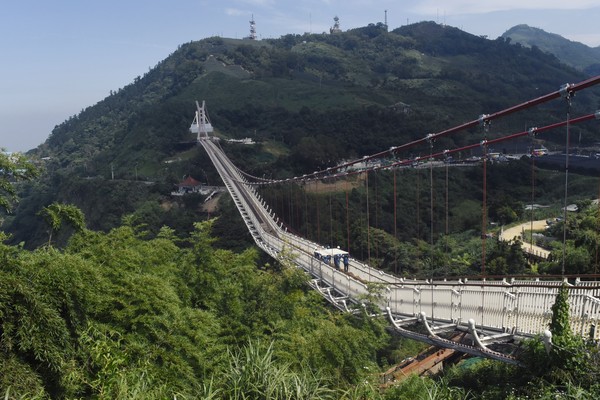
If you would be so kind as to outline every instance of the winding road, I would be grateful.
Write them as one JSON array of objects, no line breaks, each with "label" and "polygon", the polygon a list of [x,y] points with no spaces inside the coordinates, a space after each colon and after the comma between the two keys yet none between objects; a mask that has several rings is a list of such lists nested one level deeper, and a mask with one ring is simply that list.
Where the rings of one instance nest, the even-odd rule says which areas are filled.
[{"label": "winding road", "polygon": [[[546,220],[537,220],[539,221],[528,222],[503,230],[499,237],[501,240],[511,242],[516,238],[521,239],[522,233],[526,230],[531,230],[535,231],[540,230],[544,230],[547,226]],[[540,258],[547,259],[550,253],[551,252],[538,246],[522,241],[522,247],[524,252],[531,254]]]}]

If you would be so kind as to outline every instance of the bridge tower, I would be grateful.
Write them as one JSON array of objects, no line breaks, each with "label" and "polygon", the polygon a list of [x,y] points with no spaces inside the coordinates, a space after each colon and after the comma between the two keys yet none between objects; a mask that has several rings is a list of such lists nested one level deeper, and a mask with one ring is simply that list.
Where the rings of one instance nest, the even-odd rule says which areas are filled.
[{"label": "bridge tower", "polygon": [[208,118],[206,111],[205,105],[205,101],[203,99],[201,107],[197,100],[196,102],[197,110],[195,114],[195,117],[190,127],[190,133],[197,133],[197,139],[198,143],[202,138],[207,138],[210,136],[208,134],[213,132],[214,130]]}]

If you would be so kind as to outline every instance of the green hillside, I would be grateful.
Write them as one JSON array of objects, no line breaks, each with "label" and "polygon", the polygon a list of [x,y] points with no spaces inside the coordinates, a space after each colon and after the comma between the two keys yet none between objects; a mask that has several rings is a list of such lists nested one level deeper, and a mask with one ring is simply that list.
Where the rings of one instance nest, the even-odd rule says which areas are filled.
[{"label": "green hillside", "polygon": [[513,27],[506,31],[501,37],[512,40],[513,43],[518,43],[527,47],[536,47],[545,52],[553,54],[562,62],[584,72],[589,75],[596,75],[600,74],[600,47],[592,48],[581,43],[568,40],[559,35],[546,32],[541,29],[522,24]]},{"label": "green hillside", "polygon": [[[47,141],[29,154],[43,160],[44,175],[23,193],[24,197],[15,217],[7,218],[7,229],[13,233],[15,242],[23,241],[32,246],[42,242],[46,230],[34,213],[54,200],[77,204],[86,214],[91,228],[106,230],[114,227],[123,215],[141,210],[160,210],[159,206],[182,176],[190,174],[197,179],[219,182],[206,156],[184,144],[194,140],[188,129],[194,114],[196,100],[206,100],[210,117],[220,136],[236,138],[251,136],[262,143],[252,150],[232,148],[231,155],[241,167],[256,175],[292,176],[330,165],[341,159],[370,154],[478,117],[555,90],[563,83],[583,81],[584,75],[563,66],[554,57],[534,48],[515,47],[502,38],[491,41],[445,26],[427,22],[403,27],[388,33],[381,23],[336,34],[285,35],[279,39],[259,41],[226,39],[215,37],[183,44],[164,60],[130,84],[56,127]],[[517,115],[493,125],[496,133],[559,120],[563,105],[557,103],[537,108],[525,116]],[[154,220],[188,232],[191,228],[190,215],[196,215],[196,206],[169,207]],[[479,140],[480,132],[474,131],[442,140],[437,145],[447,147]],[[592,92],[577,97],[577,113],[597,109],[598,96]],[[583,144],[596,141],[593,130],[583,126],[580,132]],[[562,143],[561,134],[553,133],[546,138]]]}]

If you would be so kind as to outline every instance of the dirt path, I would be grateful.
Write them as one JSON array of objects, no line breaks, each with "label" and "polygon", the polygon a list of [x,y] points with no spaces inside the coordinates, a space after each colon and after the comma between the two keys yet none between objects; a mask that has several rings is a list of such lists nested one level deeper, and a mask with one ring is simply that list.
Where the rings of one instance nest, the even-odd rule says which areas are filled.
[{"label": "dirt path", "polygon": [[[532,229],[532,222],[528,222],[503,230],[499,237],[502,240],[509,242],[516,238],[522,240],[521,234],[522,236],[523,231]],[[541,258],[547,259],[550,253],[548,250],[542,248],[523,241],[522,243],[522,247],[525,252],[533,254]],[[537,221],[533,221],[533,231],[545,229],[547,225],[545,220],[539,220]]]}]

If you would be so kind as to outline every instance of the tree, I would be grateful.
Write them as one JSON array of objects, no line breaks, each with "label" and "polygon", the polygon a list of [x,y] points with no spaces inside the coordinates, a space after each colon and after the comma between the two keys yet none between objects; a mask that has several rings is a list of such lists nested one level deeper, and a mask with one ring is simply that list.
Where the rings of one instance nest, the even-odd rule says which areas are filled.
[{"label": "tree", "polygon": [[550,330],[554,337],[567,338],[571,336],[572,334],[570,326],[569,317],[568,291],[566,285],[562,285],[558,293],[555,302],[552,307],[552,319],[550,325]]},{"label": "tree", "polygon": [[85,230],[85,217],[82,211],[74,205],[55,202],[47,207],[45,207],[37,214],[42,216],[48,224],[50,228],[49,233],[48,246],[51,246],[52,237],[53,233],[59,231],[63,224],[65,222],[72,226],[78,232]]},{"label": "tree", "polygon": [[19,153],[8,154],[3,148],[0,151],[0,208],[4,209],[5,211],[10,212],[12,206],[16,199],[16,191],[14,183],[18,181],[29,180],[38,175],[37,169],[21,154]]}]

